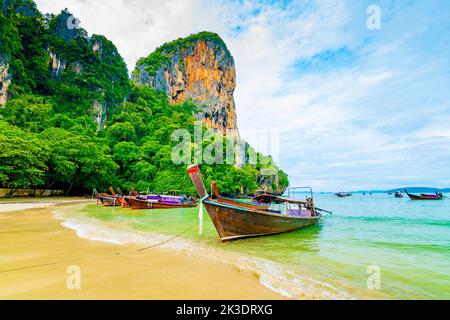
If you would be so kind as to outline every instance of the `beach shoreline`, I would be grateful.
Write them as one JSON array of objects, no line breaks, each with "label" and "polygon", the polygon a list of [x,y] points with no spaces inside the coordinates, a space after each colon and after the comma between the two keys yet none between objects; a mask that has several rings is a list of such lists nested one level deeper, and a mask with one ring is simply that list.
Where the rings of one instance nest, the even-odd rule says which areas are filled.
[{"label": "beach shoreline", "polygon": [[[59,206],[95,204],[95,200],[68,199],[52,200],[0,204],[0,299],[186,299],[190,300],[201,299],[286,299],[260,284],[257,274],[205,258],[158,248],[142,251],[137,245],[129,244],[119,245],[105,242],[85,239],[78,236],[75,231],[63,226],[61,221],[54,217],[53,211]],[[73,276],[79,275],[80,290],[70,284],[74,281]]]}]

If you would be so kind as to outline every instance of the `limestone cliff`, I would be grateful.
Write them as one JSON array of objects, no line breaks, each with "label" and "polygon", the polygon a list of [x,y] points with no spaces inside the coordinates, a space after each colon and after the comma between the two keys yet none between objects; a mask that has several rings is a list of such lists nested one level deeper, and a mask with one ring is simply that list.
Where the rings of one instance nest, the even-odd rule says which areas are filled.
[{"label": "limestone cliff", "polygon": [[111,113],[114,106],[120,103],[125,99],[129,84],[128,71],[123,60],[112,42],[100,35],[88,36],[87,32],[79,26],[79,21],[66,9],[56,16],[48,16],[47,19],[49,28],[53,35],[49,44],[48,49],[50,77],[59,80],[61,84],[67,82],[72,85],[72,78],[78,79],[85,78],[86,90],[86,96],[90,97],[89,113],[98,124],[98,130],[106,126],[107,115]]},{"label": "limestone cliff", "polygon": [[202,32],[191,36],[164,44],[146,58],[140,59],[133,73],[133,80],[140,85],[148,85],[159,91],[165,92],[173,105],[189,99],[195,103],[201,111],[197,116],[200,120],[210,128],[224,135],[239,135],[237,125],[234,97],[234,92],[236,84],[236,74],[234,60],[222,39],[216,33]]},{"label": "limestone cliff", "polygon": [[94,34],[90,36],[80,25],[79,21],[66,9],[57,15],[49,14],[41,14],[32,0],[0,0],[0,103],[4,104],[7,97],[12,98],[23,93],[52,96],[55,103],[55,110],[89,115],[98,122],[99,130],[105,126],[107,116],[114,112],[114,108],[124,101],[128,93],[130,86],[128,71],[125,63],[113,43],[103,36]]},{"label": "limestone cliff", "polygon": [[0,106],[4,105],[6,103],[8,94],[8,90],[10,83],[9,66],[5,58],[0,57]]}]

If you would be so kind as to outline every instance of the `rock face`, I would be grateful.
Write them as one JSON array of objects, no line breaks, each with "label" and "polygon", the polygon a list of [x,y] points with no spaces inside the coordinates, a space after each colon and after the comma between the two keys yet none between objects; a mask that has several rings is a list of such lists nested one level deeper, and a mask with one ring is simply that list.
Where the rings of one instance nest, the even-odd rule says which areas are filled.
[{"label": "rock face", "polygon": [[[116,48],[109,40],[102,36],[98,35],[93,35],[89,37],[86,31],[79,26],[79,22],[66,8],[59,15],[47,17],[48,23],[50,30],[58,40],[51,43],[48,49],[50,78],[57,79],[63,83],[72,77],[71,73],[78,75],[82,78],[87,74],[95,74],[95,82],[88,86],[89,94],[93,96],[89,112],[93,119],[97,122],[99,130],[106,126],[107,113],[116,105],[123,101],[126,95],[126,90],[129,86],[128,70]],[[78,51],[71,50],[72,46],[76,47]]]},{"label": "rock face", "polygon": [[199,107],[200,111],[196,116],[209,128],[223,135],[239,135],[237,125],[234,97],[234,92],[236,85],[236,74],[234,60],[223,41],[216,33],[203,32],[165,44],[147,57],[139,60],[133,75],[133,80],[138,84],[151,86],[156,90],[165,92],[171,104],[178,104],[188,99],[192,101]]},{"label": "rock face", "polygon": [[0,106],[2,106],[6,103],[8,95],[8,89],[11,81],[10,80],[10,76],[8,70],[9,70],[9,66],[5,58],[0,57]]},{"label": "rock face", "polygon": [[57,54],[50,52],[49,51],[50,65],[51,77],[54,78],[60,78],[62,74],[62,72],[66,69],[66,65],[67,63],[65,59],[60,59]]}]

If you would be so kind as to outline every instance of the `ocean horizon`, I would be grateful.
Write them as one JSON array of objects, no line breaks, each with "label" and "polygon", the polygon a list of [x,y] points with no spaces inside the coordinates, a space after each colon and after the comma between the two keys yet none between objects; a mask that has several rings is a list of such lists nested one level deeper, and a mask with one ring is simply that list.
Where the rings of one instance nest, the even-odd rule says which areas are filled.
[{"label": "ocean horizon", "polygon": [[[333,211],[333,215],[326,215],[319,225],[283,234],[240,240],[222,244],[205,210],[202,234],[198,230],[198,208],[169,210],[134,210],[90,205],[77,212],[63,211],[58,214],[66,226],[76,230],[78,235],[91,239],[115,243],[133,243],[145,246],[159,245],[164,248],[202,255],[257,273],[262,285],[289,298],[304,299],[450,299],[450,277],[448,273],[450,262],[447,255],[450,250],[450,201],[421,202],[395,198],[384,194],[375,194],[370,197],[357,194],[352,197],[342,198],[327,194],[316,194],[315,201],[317,206]],[[379,288],[373,288],[370,283],[374,271],[379,275]]]}]

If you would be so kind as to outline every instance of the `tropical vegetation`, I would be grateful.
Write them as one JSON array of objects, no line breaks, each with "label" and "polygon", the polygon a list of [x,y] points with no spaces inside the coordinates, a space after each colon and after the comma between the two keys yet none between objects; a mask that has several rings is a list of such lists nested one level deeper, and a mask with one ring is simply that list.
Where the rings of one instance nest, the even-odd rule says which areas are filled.
[{"label": "tropical vegetation", "polygon": [[[169,105],[168,99],[164,94],[149,87],[136,85],[129,79],[126,65],[113,43],[102,36],[96,35],[89,37],[83,29],[68,29],[65,24],[70,13],[64,10],[60,15],[42,15],[31,0],[0,0],[0,61],[8,63],[11,80],[6,106],[0,107],[0,186],[16,189],[23,188],[63,189],[67,194],[91,193],[93,188],[103,190],[111,185],[120,186],[124,190],[134,189],[141,191],[168,192],[174,190],[188,194],[194,194],[194,190],[185,172],[186,164],[174,164],[172,150],[180,142],[172,140],[172,133],[179,128],[193,133],[196,107],[194,103],[187,101],[179,105]],[[270,159],[261,155],[256,164],[246,164],[239,166],[232,164],[202,164],[202,170],[207,184],[214,179],[225,194],[251,193],[260,188],[262,181],[260,169],[273,166]],[[278,189],[288,186],[287,176],[277,168],[279,179],[271,181],[269,188]],[[209,141],[202,141],[203,148],[219,141],[225,145],[230,142],[216,137]],[[197,148],[193,146],[188,157],[192,156]],[[255,152],[247,144],[246,153]]]}]

